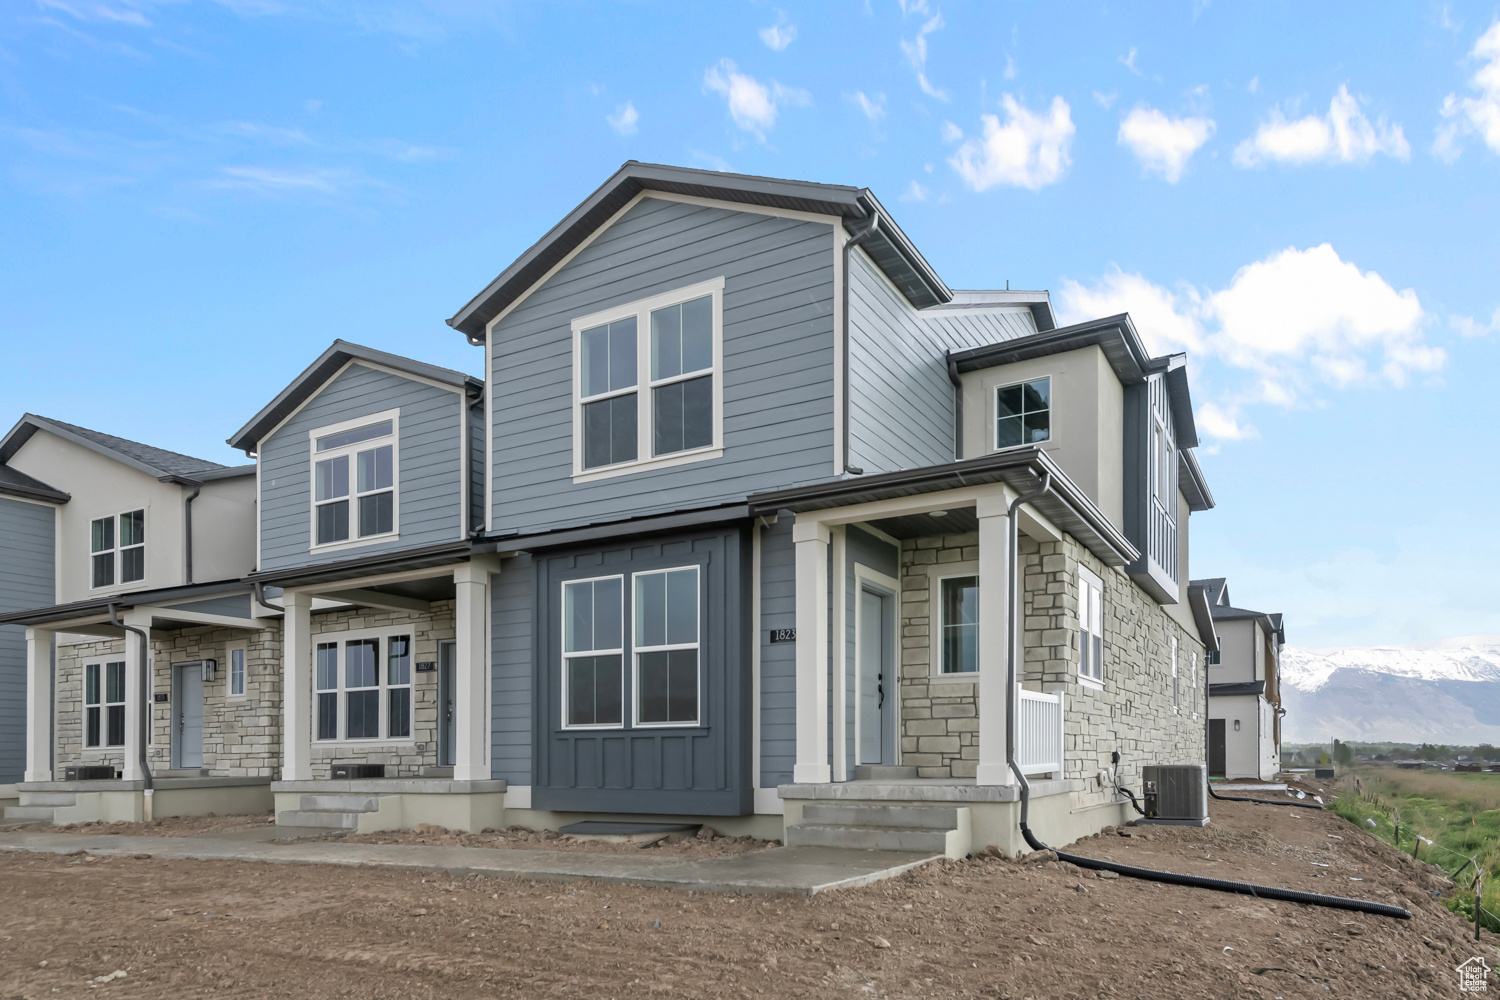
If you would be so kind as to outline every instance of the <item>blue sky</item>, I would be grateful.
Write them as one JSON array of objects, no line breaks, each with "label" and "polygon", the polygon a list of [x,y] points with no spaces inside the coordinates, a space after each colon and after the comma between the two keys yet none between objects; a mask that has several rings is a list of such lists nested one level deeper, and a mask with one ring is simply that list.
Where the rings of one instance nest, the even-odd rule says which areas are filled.
[{"label": "blue sky", "polygon": [[222,441],[337,336],[478,373],[482,357],[442,322],[628,158],[872,187],[952,287],[1047,288],[1068,320],[1129,309],[1156,350],[1189,350],[1207,475],[1220,507],[1193,520],[1193,573],[1229,576],[1236,603],[1287,613],[1290,639],[1299,645],[1371,644],[1500,631],[1500,605],[1482,568],[1500,562],[1490,500],[1498,492],[1496,363],[1500,360],[1500,9],[1493,4],[1048,4],[875,0],[822,4],[566,4],[289,0],[13,0],[0,13],[0,334],[6,356],[5,421],[29,410],[229,463],[240,459]]}]

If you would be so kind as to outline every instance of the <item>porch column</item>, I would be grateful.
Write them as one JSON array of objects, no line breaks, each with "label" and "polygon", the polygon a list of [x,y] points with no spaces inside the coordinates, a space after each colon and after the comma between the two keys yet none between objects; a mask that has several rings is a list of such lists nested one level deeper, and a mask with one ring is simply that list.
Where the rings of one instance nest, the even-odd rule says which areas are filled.
[{"label": "porch column", "polygon": [[456,633],[454,683],[454,779],[461,781],[488,780],[491,776],[487,719],[490,700],[490,658],[486,640],[491,576],[500,572],[499,560],[477,556],[454,568]]},{"label": "porch column", "polygon": [[310,757],[312,733],[312,700],[311,595],[288,590],[283,593],[284,616],[283,625],[283,710],[282,781],[312,780]]},{"label": "porch column", "polygon": [[1006,721],[1011,710],[1012,694],[1006,683],[1006,656],[1005,639],[1012,606],[1007,556],[1009,543],[1007,519],[1009,491],[1000,491],[993,495],[979,497],[976,504],[979,542],[979,663],[977,693],[979,730],[979,758],[976,769],[976,785],[1014,784],[1015,780],[1006,763]]},{"label": "porch column", "polygon": [[829,529],[818,522],[805,522],[799,517],[793,528],[796,582],[796,760],[793,780],[799,783],[828,783],[831,777],[828,755],[829,617]]},{"label": "porch column", "polygon": [[26,782],[49,781],[53,778],[51,762],[52,734],[52,659],[55,632],[29,626],[26,630],[26,756],[24,778]]},{"label": "porch column", "polygon": [[135,632],[125,631],[125,710],[123,780],[132,781],[144,778],[140,763],[141,746],[145,735],[143,731],[143,697],[150,698],[148,691],[152,688],[150,646],[149,638],[152,621],[151,613],[129,612],[122,617],[123,623],[145,631],[147,638],[144,651],[142,639]]}]

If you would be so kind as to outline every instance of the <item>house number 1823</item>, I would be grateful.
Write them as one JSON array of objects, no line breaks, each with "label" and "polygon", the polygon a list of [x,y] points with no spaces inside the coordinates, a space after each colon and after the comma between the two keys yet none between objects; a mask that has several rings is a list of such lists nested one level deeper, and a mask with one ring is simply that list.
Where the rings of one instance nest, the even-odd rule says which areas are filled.
[{"label": "house number 1823", "polygon": [[796,642],[796,628],[783,628],[781,629],[772,629],[769,633],[771,643]]}]

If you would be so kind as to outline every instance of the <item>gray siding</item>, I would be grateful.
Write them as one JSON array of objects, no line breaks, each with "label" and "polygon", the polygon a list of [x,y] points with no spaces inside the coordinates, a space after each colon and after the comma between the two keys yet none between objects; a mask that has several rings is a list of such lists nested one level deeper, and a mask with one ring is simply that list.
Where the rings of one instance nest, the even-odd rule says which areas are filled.
[{"label": "gray siding", "polygon": [[919,313],[887,283],[866,256],[858,250],[851,254],[849,375],[850,463],[870,474],[949,462],[955,458],[955,393],[946,368],[946,352],[991,344],[1036,332],[1029,313],[933,310]]},{"label": "gray siding", "polygon": [[[648,198],[637,205],[501,321],[491,335],[494,447],[491,465],[493,528],[531,531],[734,501],[756,491],[826,478],[833,473],[833,250],[832,226]],[[572,318],[724,275],[724,454],[721,459],[574,485],[572,481]]]},{"label": "gray siding", "polygon": [[[845,728],[847,772],[845,779],[852,779],[858,760],[858,748],[855,741],[857,704],[855,696],[858,665],[856,658],[857,617],[860,593],[855,574],[856,563],[861,564],[894,580],[899,580],[899,550],[887,542],[856,527],[851,526],[846,529],[845,556],[845,621],[844,644],[845,684]],[[888,690],[894,692],[897,688],[894,680]],[[900,594],[892,594],[892,600],[899,601]]]},{"label": "gray siding", "polygon": [[492,606],[491,651],[492,677],[492,777],[522,786],[532,785],[532,729],[535,640],[533,629],[535,589],[532,555],[524,553],[504,562],[499,576],[492,578],[491,600]]},{"label": "gray siding", "polygon": [[482,529],[484,525],[484,496],[486,445],[484,422],[484,407],[482,400],[468,410],[469,455],[470,467],[468,488],[469,492],[470,530]]},{"label": "gray siding", "polygon": [[[261,571],[377,555],[386,552],[459,540],[462,536],[461,502],[464,468],[461,459],[460,398],[459,393],[356,364],[332,380],[281,428],[261,444]],[[399,538],[314,554],[310,552],[310,430],[399,407]]]},{"label": "gray siding", "polygon": [[[55,508],[0,496],[0,567],[0,613],[52,605],[55,601],[54,540]],[[26,647],[24,625],[0,625],[0,783],[8,784],[22,780],[25,765]]]},{"label": "gray siding", "polygon": [[796,643],[769,643],[770,630],[796,627],[795,554],[792,539],[792,516],[786,515],[769,528],[761,528],[761,609],[760,632],[756,639],[761,648],[761,788],[771,788],[792,782],[796,757]]},{"label": "gray siding", "polygon": [[164,606],[169,609],[249,619],[251,615],[251,594],[245,594],[224,596],[200,601]]}]

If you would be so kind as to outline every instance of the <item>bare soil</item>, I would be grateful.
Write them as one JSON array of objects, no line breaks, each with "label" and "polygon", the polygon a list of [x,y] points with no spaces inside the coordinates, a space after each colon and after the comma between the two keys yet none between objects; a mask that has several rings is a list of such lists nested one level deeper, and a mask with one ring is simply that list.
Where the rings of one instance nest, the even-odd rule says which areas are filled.
[{"label": "bare soil", "polygon": [[1454,966],[1477,954],[1496,964],[1496,937],[1480,940],[1434,896],[1453,887],[1436,869],[1397,853],[1329,812],[1215,801],[1207,829],[1150,827],[1086,838],[1073,852],[1135,864],[1396,903],[1414,911],[1409,921],[1119,878],[1102,879],[1055,861],[990,858],[934,863],[884,883],[812,897],[703,895],[637,887],[470,879],[379,869],[4,853],[0,863],[0,998],[81,995],[95,978],[123,969],[128,975],[94,987],[120,997],[466,998],[471,997],[785,997],[1200,998],[1446,998],[1458,995]]},{"label": "bare soil", "polygon": [[420,844],[507,849],[522,849],[611,853],[636,853],[644,850],[666,855],[699,858],[734,855],[774,847],[776,843],[749,837],[719,836],[709,827],[696,834],[674,834],[653,844],[620,843],[580,840],[552,831],[534,831],[517,826],[498,831],[486,830],[478,834],[469,834],[423,824],[410,831],[395,831],[363,835],[348,835],[342,839],[352,843],[387,844]]},{"label": "bare soil", "polygon": [[99,821],[44,828],[49,832],[71,833],[94,836],[103,835],[179,837],[191,837],[209,833],[217,833],[258,828],[274,825],[274,816],[268,813],[253,815],[193,816],[164,818],[145,823]]}]

